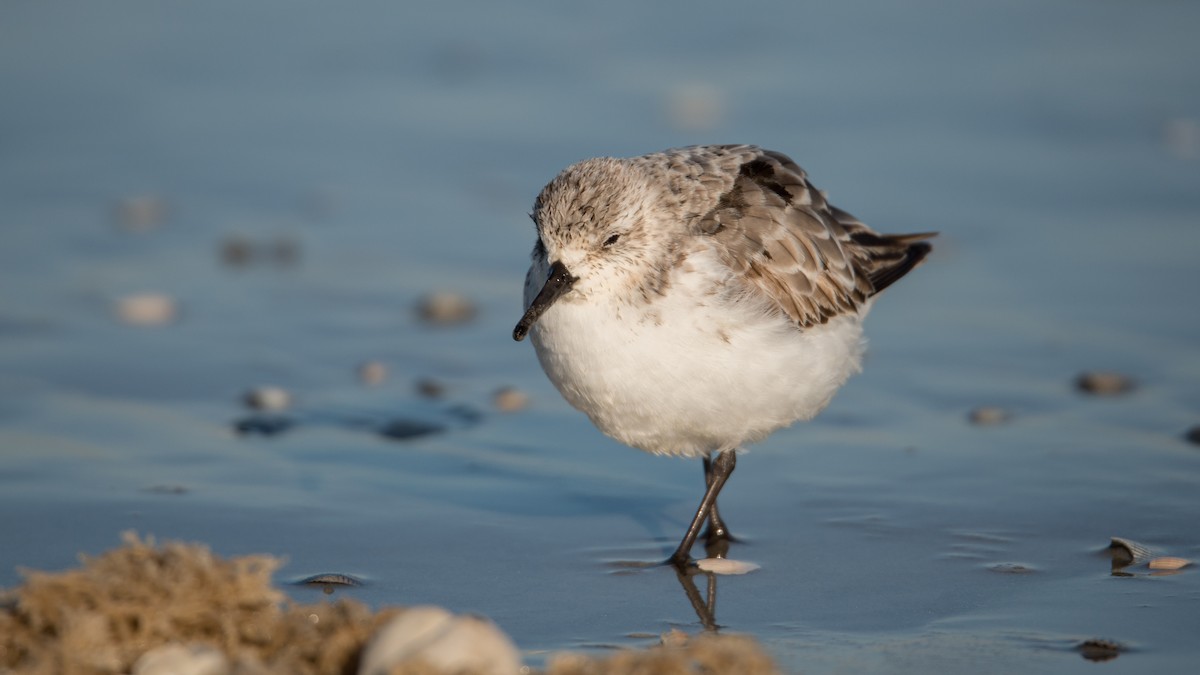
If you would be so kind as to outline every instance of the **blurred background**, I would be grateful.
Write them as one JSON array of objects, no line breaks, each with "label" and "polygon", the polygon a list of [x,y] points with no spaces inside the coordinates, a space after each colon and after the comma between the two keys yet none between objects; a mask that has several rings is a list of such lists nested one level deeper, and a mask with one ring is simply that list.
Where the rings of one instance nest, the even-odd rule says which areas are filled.
[{"label": "blurred background", "polygon": [[[289,556],[282,582],[321,572],[355,574],[370,583],[352,592],[370,604],[430,602],[491,615],[535,661],[548,650],[639,645],[673,626],[695,633],[702,624],[669,570],[630,573],[618,563],[665,556],[701,493],[700,465],[645,456],[605,438],[557,397],[526,344],[511,341],[534,231],[526,215],[538,190],[567,164],[596,155],[627,156],[693,143],[754,143],[790,154],[834,202],[882,232],[941,230],[932,258],[872,310],[870,361],[818,421],[777,434],[750,454],[723,495],[723,512],[747,542],[730,554],[764,566],[747,577],[722,579],[720,625],[757,636],[790,668],[908,670],[989,662],[1055,672],[1088,666],[1075,647],[1099,635],[1129,647],[1119,664],[1176,667],[1200,654],[1184,629],[1200,591],[1194,571],[1122,587],[1099,552],[1115,534],[1197,558],[1200,313],[1195,300],[1200,226],[1200,5],[1178,2],[664,2],[554,3],[80,2],[5,2],[0,28],[0,587],[19,583],[18,566],[58,570],[117,543],[122,529],[206,542],[223,554],[262,552]],[[1079,391],[1075,377],[1100,371],[1118,375],[1117,396]]]}]

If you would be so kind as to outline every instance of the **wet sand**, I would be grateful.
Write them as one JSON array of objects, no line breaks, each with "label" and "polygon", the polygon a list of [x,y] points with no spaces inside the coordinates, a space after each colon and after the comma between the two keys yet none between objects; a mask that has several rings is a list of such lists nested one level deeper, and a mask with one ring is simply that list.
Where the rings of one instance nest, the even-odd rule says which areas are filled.
[{"label": "wet sand", "polygon": [[[219,4],[166,10],[73,3],[61,13],[21,6],[0,30],[1,124],[11,131],[0,169],[0,587],[18,584],[17,566],[56,571],[116,545],[123,530],[209,544],[218,554],[284,556],[280,583],[331,572],[365,580],[337,593],[375,606],[428,604],[489,615],[535,664],[552,650],[645,646],[673,627],[695,635],[709,623],[758,638],[789,671],[1062,672],[1090,669],[1088,640],[1119,644],[1106,668],[1184,670],[1196,660],[1196,567],[1158,575],[1144,565],[1114,571],[1105,547],[1118,535],[1167,555],[1199,560],[1200,448],[1186,436],[1200,421],[1200,314],[1192,311],[1200,212],[1194,7],[1071,4],[1050,8],[1032,2],[954,12],[934,4],[865,10],[774,7],[771,19],[659,8],[519,9],[430,10],[430,15],[266,6],[234,23]],[[693,142],[755,142],[790,153],[838,203],[881,231],[941,230],[932,258],[871,312],[867,365],[817,421],[778,433],[746,454],[722,496],[722,511],[741,540],[728,555],[762,567],[744,576],[714,578],[716,611],[705,617],[709,578],[695,577],[695,593],[668,568],[635,566],[669,554],[699,498],[700,464],[636,453],[600,435],[547,384],[528,345],[510,341],[533,231],[525,215],[536,192],[562,166],[591,154],[632,154]],[[431,324],[421,302],[440,290],[461,294],[474,308],[460,323]],[[1124,374],[1134,387],[1111,396],[1080,391],[1076,378],[1093,370]],[[249,409],[243,395],[266,384],[291,394],[286,408]],[[494,400],[504,386],[528,395],[528,406],[504,412]],[[368,360],[387,365],[383,380],[366,384],[358,369]],[[984,405],[1001,411],[980,425],[969,416]],[[292,597],[312,601],[321,591],[288,585]]]}]

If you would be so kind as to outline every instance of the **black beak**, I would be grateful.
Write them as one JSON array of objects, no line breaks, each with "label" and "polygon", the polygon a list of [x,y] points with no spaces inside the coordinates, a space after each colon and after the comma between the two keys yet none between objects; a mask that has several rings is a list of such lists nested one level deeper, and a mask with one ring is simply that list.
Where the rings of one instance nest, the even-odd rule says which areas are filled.
[{"label": "black beak", "polygon": [[563,263],[556,261],[551,265],[549,277],[543,287],[513,330],[513,339],[521,342],[526,336],[533,325],[548,308],[560,297],[569,291],[578,278],[571,275]]}]

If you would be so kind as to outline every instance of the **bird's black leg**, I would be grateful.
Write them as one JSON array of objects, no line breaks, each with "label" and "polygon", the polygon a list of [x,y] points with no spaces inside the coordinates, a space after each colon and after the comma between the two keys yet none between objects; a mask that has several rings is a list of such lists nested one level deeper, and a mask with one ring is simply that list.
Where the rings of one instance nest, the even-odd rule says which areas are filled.
[{"label": "bird's black leg", "polygon": [[719,453],[711,463],[711,478],[708,482],[706,492],[684,537],[676,550],[667,562],[679,567],[686,566],[690,559],[690,551],[696,540],[701,529],[712,513],[718,494],[736,466],[736,453],[731,450]]},{"label": "bird's black leg", "polygon": [[[707,545],[712,546],[723,542],[736,541],[735,537],[731,534],[722,519],[719,512],[718,504],[714,499],[709,515],[707,527],[702,535]],[[710,455],[703,458],[706,486],[711,485],[713,478],[713,461]]]}]

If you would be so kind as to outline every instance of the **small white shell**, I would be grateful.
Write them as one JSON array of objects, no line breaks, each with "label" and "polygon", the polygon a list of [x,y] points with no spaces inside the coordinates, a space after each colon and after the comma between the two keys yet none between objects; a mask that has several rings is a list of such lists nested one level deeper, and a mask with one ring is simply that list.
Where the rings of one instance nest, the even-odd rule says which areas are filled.
[{"label": "small white shell", "polygon": [[247,392],[242,399],[248,407],[258,410],[271,411],[280,411],[289,407],[292,402],[292,396],[287,390],[276,386],[259,386]]},{"label": "small white shell", "polygon": [[420,301],[417,308],[419,316],[427,322],[436,325],[447,325],[461,323],[469,320],[475,316],[476,309],[473,303],[464,296],[458,293],[449,291],[439,291],[430,294]]},{"label": "small white shell", "polygon": [[708,558],[697,561],[697,567],[703,571],[721,575],[742,575],[756,570],[761,567],[756,564],[744,561],[739,561],[722,558]]},{"label": "small white shell", "polygon": [[987,426],[1000,424],[1008,421],[1011,417],[1011,413],[1005,409],[997,406],[980,406],[970,411],[968,415],[968,419],[971,424],[978,426]]},{"label": "small white shell", "polygon": [[118,300],[116,306],[116,314],[124,322],[131,325],[152,326],[165,324],[173,320],[177,314],[177,307],[175,301],[170,296],[160,293],[149,292],[126,296]]},{"label": "small white shell", "polygon": [[505,412],[513,412],[521,410],[528,406],[529,402],[529,398],[527,394],[513,387],[504,387],[493,393],[493,405],[499,410]]}]

